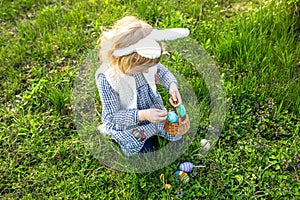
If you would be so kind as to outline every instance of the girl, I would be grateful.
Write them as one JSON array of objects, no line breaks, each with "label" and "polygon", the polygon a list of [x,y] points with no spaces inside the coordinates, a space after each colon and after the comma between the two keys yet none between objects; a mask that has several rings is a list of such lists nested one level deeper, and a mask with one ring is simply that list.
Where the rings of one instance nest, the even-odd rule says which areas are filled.
[{"label": "girl", "polygon": [[132,16],[123,18],[115,23],[111,30],[102,32],[99,58],[100,57],[102,64],[98,69],[96,73],[96,81],[102,104],[102,119],[103,125],[99,127],[100,132],[109,134],[120,146],[125,155],[129,156],[139,152],[145,152],[152,149],[151,139],[155,136],[160,136],[165,138],[170,141],[176,141],[181,139],[181,135],[176,137],[168,134],[164,129],[164,121],[167,117],[167,112],[164,107],[162,99],[156,88],[156,81],[160,82],[169,93],[171,106],[178,107],[182,102],[180,94],[177,86],[178,84],[175,78],[160,62],[162,51],[160,41],[167,40],[173,40],[179,38],[188,36],[190,30],[186,29],[177,28],[162,30],[153,29],[149,24]]}]

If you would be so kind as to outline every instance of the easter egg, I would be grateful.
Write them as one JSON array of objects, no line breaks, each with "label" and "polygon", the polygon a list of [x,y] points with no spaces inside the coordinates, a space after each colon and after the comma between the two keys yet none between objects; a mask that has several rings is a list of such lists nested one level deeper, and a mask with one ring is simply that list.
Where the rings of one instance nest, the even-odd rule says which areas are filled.
[{"label": "easter egg", "polygon": [[169,121],[173,123],[178,123],[178,118],[175,112],[174,111],[170,111],[168,114],[167,118],[168,120]]},{"label": "easter egg", "polygon": [[206,139],[202,139],[201,142],[201,147],[206,151],[208,151],[210,148],[210,144]]},{"label": "easter egg", "polygon": [[188,172],[192,171],[193,167],[194,169],[194,164],[190,162],[185,162],[181,164],[180,164],[179,168],[181,171]]},{"label": "easter egg", "polygon": [[184,162],[180,164],[179,169],[182,171],[187,172],[191,172],[193,168],[202,168],[206,167],[203,165],[199,165],[195,166],[193,163],[189,162]]},{"label": "easter egg", "polygon": [[176,179],[177,177],[177,182],[180,182],[185,184],[189,182],[190,180],[190,179],[187,173],[183,171],[179,170],[178,169],[175,173]]},{"label": "easter egg", "polygon": [[185,116],[186,115],[186,111],[184,106],[183,105],[179,105],[178,107],[178,111],[181,117]]}]

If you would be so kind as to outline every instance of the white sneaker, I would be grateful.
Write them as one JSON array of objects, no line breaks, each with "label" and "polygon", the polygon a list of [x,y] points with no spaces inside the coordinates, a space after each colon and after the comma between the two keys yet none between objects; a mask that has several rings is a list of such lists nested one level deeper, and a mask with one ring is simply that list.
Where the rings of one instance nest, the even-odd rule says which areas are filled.
[{"label": "white sneaker", "polygon": [[104,124],[102,124],[98,126],[98,129],[100,133],[104,135],[108,135],[108,134],[105,128]]}]

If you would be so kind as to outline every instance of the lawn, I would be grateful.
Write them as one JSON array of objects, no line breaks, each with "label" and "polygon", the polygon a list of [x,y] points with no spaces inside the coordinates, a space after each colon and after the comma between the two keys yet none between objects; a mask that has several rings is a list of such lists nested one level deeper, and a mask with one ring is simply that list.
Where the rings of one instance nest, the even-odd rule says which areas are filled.
[{"label": "lawn", "polygon": [[[0,109],[0,199],[300,199],[300,16],[300,0],[271,1],[197,0],[186,1],[106,0],[68,0],[64,1],[48,0],[20,0],[12,1],[2,0],[0,4],[0,87],[2,91]],[[209,97],[208,88],[200,73],[196,73],[193,65],[177,55],[166,55],[162,61],[165,65],[183,75],[191,86],[204,109],[191,146],[174,163],[153,172],[141,173],[124,172],[107,167],[88,150],[76,128],[76,124],[72,113],[74,88],[80,69],[84,64],[86,59],[97,46],[101,31],[122,17],[131,14],[145,20],[156,28],[182,27],[191,29],[190,37],[201,45],[213,59],[219,71],[226,93],[226,119],[219,138],[209,153],[205,157],[199,153],[200,141],[209,130]],[[195,169],[189,174],[191,182],[184,185],[177,184],[174,174],[180,163],[188,161],[198,164],[205,164],[205,168]],[[161,173],[172,187],[166,190],[160,178]],[[101,113],[101,103],[95,94],[95,106]]]}]

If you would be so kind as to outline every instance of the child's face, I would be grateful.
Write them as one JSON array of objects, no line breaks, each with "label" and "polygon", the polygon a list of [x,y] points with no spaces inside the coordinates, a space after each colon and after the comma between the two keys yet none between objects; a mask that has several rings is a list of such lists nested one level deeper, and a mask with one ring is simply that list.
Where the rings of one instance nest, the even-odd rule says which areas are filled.
[{"label": "child's face", "polygon": [[152,66],[148,67],[150,66],[138,66],[134,67],[128,72],[132,74],[144,73],[148,73],[149,72],[149,68],[154,67]]}]

